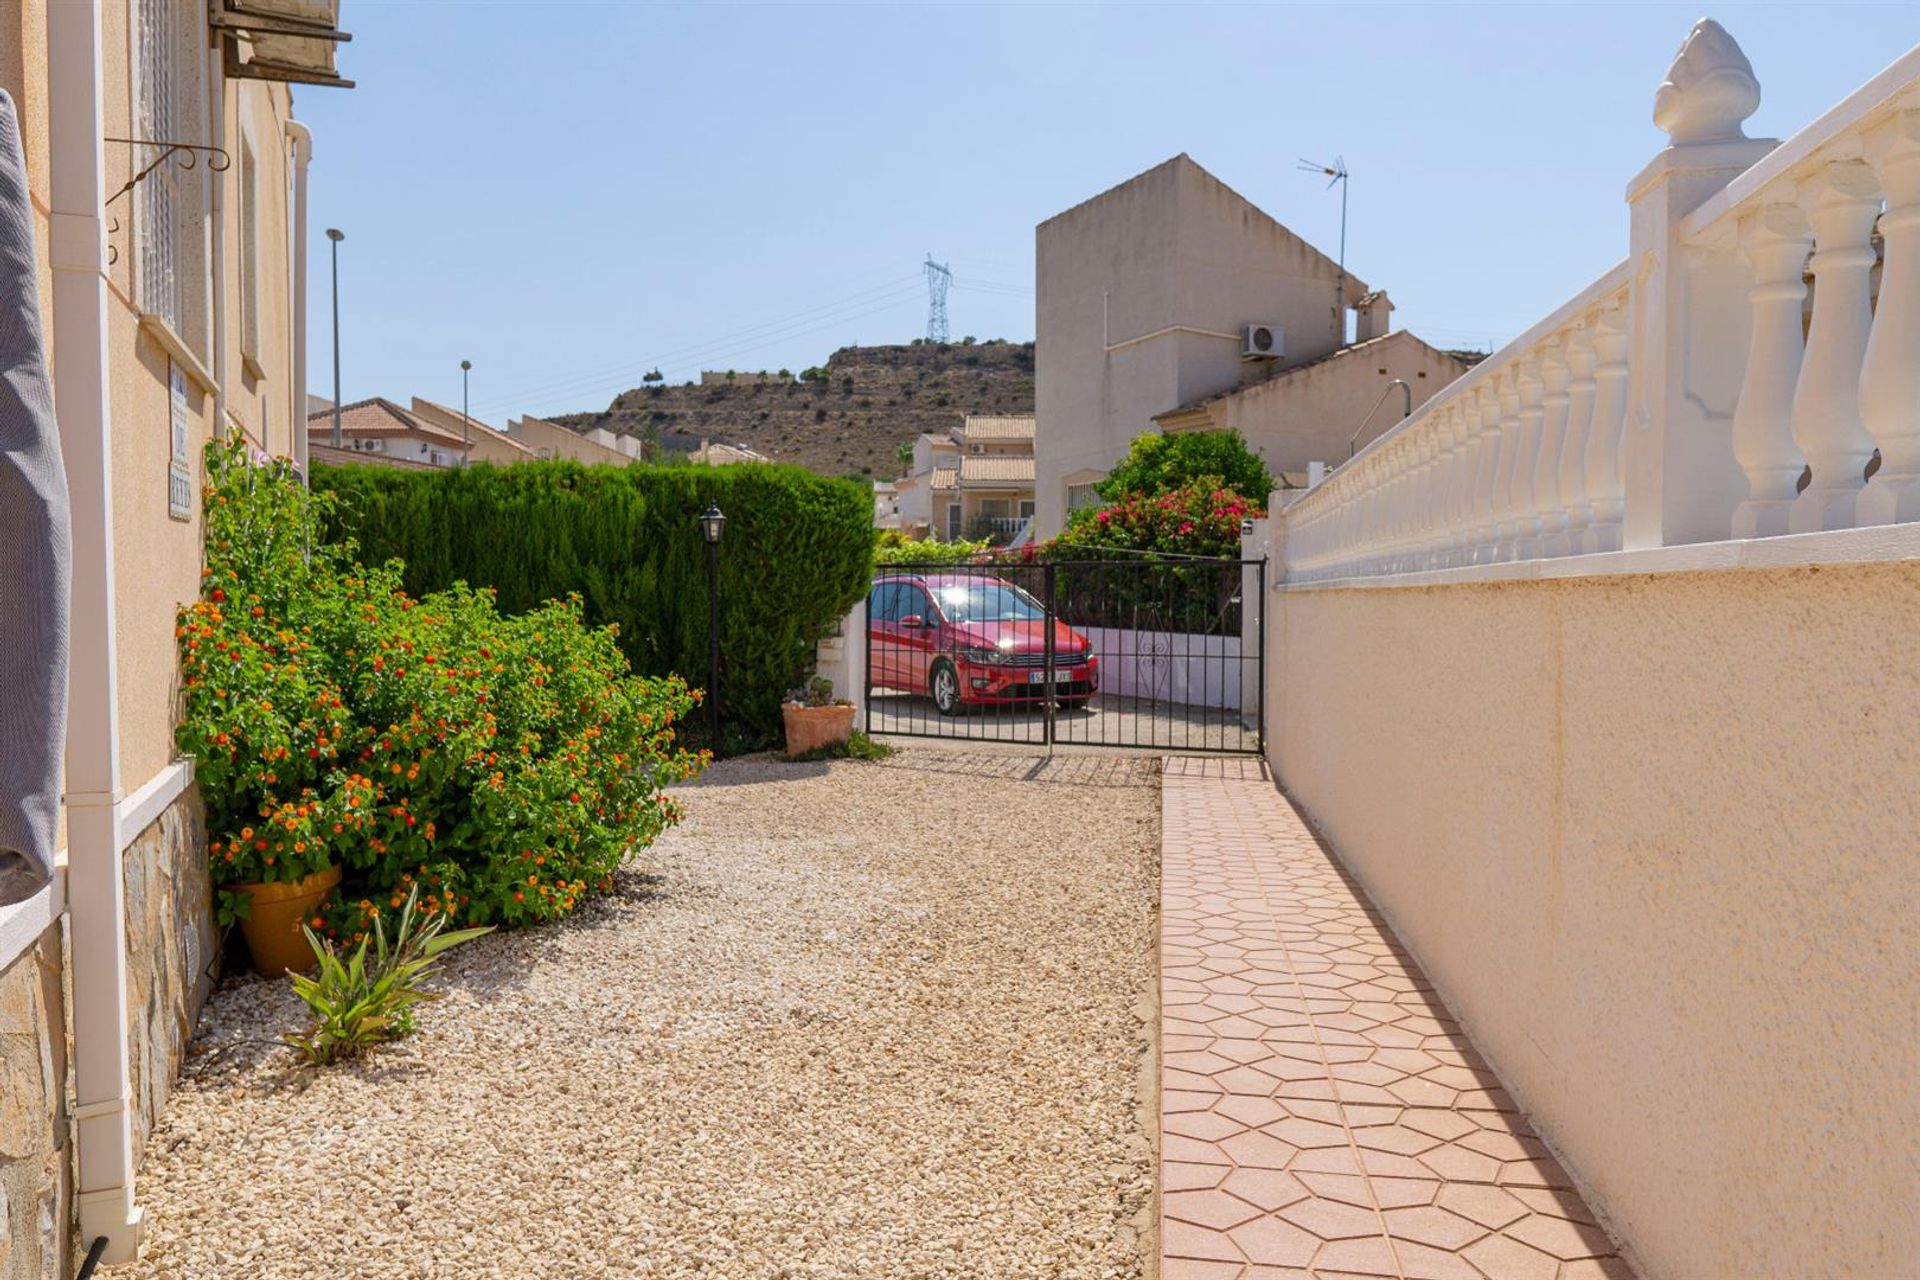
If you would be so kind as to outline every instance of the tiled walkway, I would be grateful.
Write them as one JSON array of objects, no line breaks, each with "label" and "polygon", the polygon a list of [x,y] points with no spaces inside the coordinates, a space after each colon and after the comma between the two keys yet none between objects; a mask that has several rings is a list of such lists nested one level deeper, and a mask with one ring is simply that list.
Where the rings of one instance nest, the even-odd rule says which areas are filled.
[{"label": "tiled walkway", "polygon": [[1413,962],[1254,760],[1169,759],[1163,778],[1161,1280],[1280,1280],[1287,1277],[1392,1277],[1417,1280],[1623,1280],[1631,1275],[1564,1175]]}]

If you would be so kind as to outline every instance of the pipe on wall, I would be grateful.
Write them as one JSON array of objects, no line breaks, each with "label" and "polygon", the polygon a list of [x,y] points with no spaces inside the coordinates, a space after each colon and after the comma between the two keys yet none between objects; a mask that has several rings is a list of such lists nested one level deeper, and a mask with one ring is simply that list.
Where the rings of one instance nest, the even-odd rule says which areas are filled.
[{"label": "pipe on wall", "polygon": [[307,426],[307,254],[308,170],[312,155],[312,134],[305,125],[289,118],[284,128],[293,150],[292,227],[293,252],[290,329],[292,333],[290,422],[293,448],[289,451],[303,477],[309,474],[309,446]]},{"label": "pipe on wall", "polygon": [[64,760],[67,839],[78,1216],[81,1240],[105,1239],[103,1261],[130,1262],[138,1253],[143,1214],[135,1204],[123,882],[116,810],[120,793],[110,432],[111,402],[108,350],[108,283],[102,210],[104,189],[101,17],[99,0],[72,0],[46,7],[51,208],[49,244],[53,279],[52,337],[55,401],[70,494],[72,534],[72,612],[68,736]]},{"label": "pipe on wall", "polygon": [[[229,413],[228,305],[226,271],[226,179],[216,172],[208,179],[210,236],[210,365],[215,385],[213,431],[215,438],[223,438],[235,421]],[[225,84],[226,80],[222,42],[216,40],[207,54],[207,106],[211,145],[228,154]]]}]

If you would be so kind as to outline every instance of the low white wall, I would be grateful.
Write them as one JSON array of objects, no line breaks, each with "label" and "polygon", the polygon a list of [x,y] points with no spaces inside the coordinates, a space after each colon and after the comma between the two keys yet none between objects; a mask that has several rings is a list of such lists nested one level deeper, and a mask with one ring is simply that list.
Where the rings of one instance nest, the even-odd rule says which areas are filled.
[{"label": "low white wall", "polygon": [[833,682],[835,697],[852,700],[856,707],[854,728],[864,732],[867,727],[866,673],[867,639],[867,600],[863,596],[841,620],[837,634],[821,638],[816,647],[816,674]]},{"label": "low white wall", "polygon": [[1912,1276],[1920,1262],[1920,702],[1920,563],[1910,562],[1425,586],[1285,589],[1270,596],[1270,748],[1279,778],[1383,911],[1651,1278]]},{"label": "low white wall", "polygon": [[1197,707],[1241,710],[1242,651],[1241,637],[1079,626],[1073,628],[1088,639],[1100,661],[1099,693]]}]

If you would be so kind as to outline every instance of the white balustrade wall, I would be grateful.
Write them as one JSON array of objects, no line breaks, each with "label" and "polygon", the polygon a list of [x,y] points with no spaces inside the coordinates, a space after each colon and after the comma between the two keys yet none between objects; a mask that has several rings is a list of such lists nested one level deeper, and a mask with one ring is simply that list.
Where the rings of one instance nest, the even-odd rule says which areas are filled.
[{"label": "white balustrade wall", "polygon": [[1745,138],[1741,125],[1759,104],[1759,85],[1738,46],[1717,24],[1705,20],[1692,30],[1655,98],[1655,121],[1673,141],[1628,187],[1632,229],[1626,261],[1472,370],[1284,509],[1284,580],[1295,583],[1490,565],[1514,561],[1920,521],[1920,48],[1916,48],[1785,144]]}]

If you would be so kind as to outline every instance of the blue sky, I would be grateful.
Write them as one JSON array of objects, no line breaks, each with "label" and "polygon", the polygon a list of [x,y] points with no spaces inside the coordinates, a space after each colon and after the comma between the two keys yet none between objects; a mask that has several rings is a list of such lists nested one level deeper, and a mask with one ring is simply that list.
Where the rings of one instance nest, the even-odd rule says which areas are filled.
[{"label": "blue sky", "polygon": [[[1484,345],[1514,336],[1624,255],[1624,183],[1665,141],[1649,121],[1653,92],[1698,5],[787,5],[346,0],[342,66],[356,90],[299,89],[295,111],[313,127],[310,365],[315,393],[331,394],[326,226],[340,226],[344,396],[425,396],[458,405],[461,359],[472,359],[476,416],[597,409],[656,364],[675,382],[703,368],[803,368],[843,344],[905,341],[924,332],[927,301],[918,266],[928,252],[953,265],[952,336],[1032,338],[1034,224],[1182,150],[1329,254],[1339,240],[1339,198],[1295,164],[1342,155],[1352,172],[1347,262],[1362,279],[1393,294],[1398,324],[1442,345]],[[1920,39],[1920,6],[1738,5],[1711,10],[1743,45],[1764,87],[1749,133],[1786,138]]]}]

